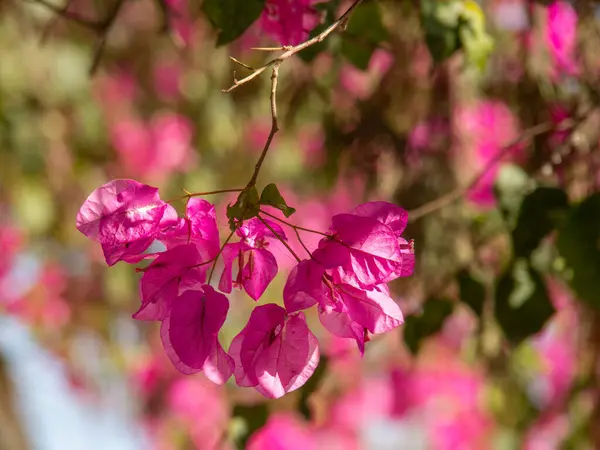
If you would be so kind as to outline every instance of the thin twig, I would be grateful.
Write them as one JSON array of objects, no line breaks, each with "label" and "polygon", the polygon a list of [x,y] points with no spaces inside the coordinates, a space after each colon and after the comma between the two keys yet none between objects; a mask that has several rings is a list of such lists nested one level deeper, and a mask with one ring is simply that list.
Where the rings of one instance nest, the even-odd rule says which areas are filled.
[{"label": "thin twig", "polygon": [[503,148],[491,159],[487,163],[483,169],[474,176],[467,184],[458,187],[447,194],[416,208],[408,213],[410,222],[413,222],[425,216],[441,209],[460,199],[478,184],[486,175],[495,166],[509,153],[514,150],[515,146],[531,139],[537,136],[553,130],[562,131],[573,130],[582,120],[570,120],[564,122],[558,127],[551,122],[542,123],[525,130],[519,137]]},{"label": "thin twig", "polygon": [[331,238],[332,236],[324,232],[319,231],[306,228],[293,224],[282,219],[261,209],[260,213],[268,216],[290,227],[295,230],[298,230],[312,233],[321,235],[327,237]]},{"label": "thin twig", "polygon": [[211,191],[201,192],[196,192],[194,193],[183,190],[187,193],[186,194],[166,201],[166,203],[171,203],[175,201],[187,199],[194,197],[198,197],[216,194],[229,193],[237,192],[241,192],[245,189],[237,188],[235,189],[224,189]]},{"label": "thin twig", "polygon": [[259,173],[274,136],[279,131],[276,100],[279,64],[279,63],[273,65],[271,80],[271,90],[270,99],[272,122],[271,129],[263,150],[256,164],[254,172],[247,186],[249,188],[255,185]]},{"label": "thin twig", "polygon": [[228,236],[221,247],[220,247],[219,251],[215,257],[207,282],[210,285],[211,280],[216,267],[217,262],[223,251],[225,247],[234,235],[234,234],[233,230]]},{"label": "thin twig", "polygon": [[100,36],[95,49],[91,67],[90,68],[90,75],[94,75],[97,70],[105,48],[109,31],[115,23],[120,11],[126,0],[117,0],[114,6],[103,22],[103,23],[99,31]]},{"label": "thin twig", "polygon": [[231,56],[230,57],[230,58],[233,62],[238,64],[243,67],[251,71],[254,71],[255,69],[248,65],[242,62]]},{"label": "thin twig", "polygon": [[341,15],[339,19],[318,35],[296,46],[293,46],[277,57],[271,60],[246,77],[240,80],[234,80],[234,84],[227,89],[225,89],[221,92],[228,93],[234,90],[238,87],[252,80],[257,77],[269,68],[276,65],[278,66],[284,61],[290,58],[299,52],[313,45],[321,42],[334,31],[339,28],[343,28],[346,24],[348,19],[351,14],[362,2],[362,0],[355,0],[351,6]]},{"label": "thin twig", "polygon": [[298,263],[302,261],[301,260],[297,254],[295,252],[289,245],[285,240],[283,237],[279,236],[279,235],[260,215],[256,217],[267,227],[295,258],[296,259]]}]

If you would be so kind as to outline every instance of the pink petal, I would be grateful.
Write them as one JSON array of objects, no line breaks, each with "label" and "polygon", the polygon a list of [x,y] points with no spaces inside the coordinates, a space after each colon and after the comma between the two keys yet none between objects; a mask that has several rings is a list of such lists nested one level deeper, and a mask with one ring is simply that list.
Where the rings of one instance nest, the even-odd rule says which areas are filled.
[{"label": "pink petal", "polygon": [[336,307],[338,305],[327,304],[329,305],[319,306],[319,318],[324,327],[335,336],[343,338],[351,338],[356,340],[361,355],[364,354],[365,344],[365,328],[353,320],[349,315],[346,306]]},{"label": "pink petal", "polygon": [[317,339],[308,328],[304,314],[300,312],[289,316],[283,329],[268,346],[257,357],[255,367],[258,383],[257,390],[269,398],[279,398],[286,394],[299,388],[312,376],[319,362],[320,357]]},{"label": "pink petal", "polygon": [[220,385],[224,384],[232,375],[235,367],[233,359],[225,352],[217,338],[202,368],[203,372],[208,379],[214,383]]},{"label": "pink petal", "polygon": [[139,320],[164,320],[168,315],[173,300],[188,289],[197,289],[206,279],[207,265],[198,266],[201,262],[200,256],[194,243],[175,247],[160,254],[145,270],[140,283],[142,304],[140,308],[132,317]]},{"label": "pink petal", "polygon": [[101,244],[105,259],[108,265],[112,266],[121,260],[129,263],[137,263],[149,256],[142,253],[150,247],[154,240],[152,237],[147,239],[141,239],[130,243],[114,245],[113,246],[106,244]]},{"label": "pink petal", "polygon": [[194,369],[201,369],[215,345],[218,334],[226,318],[230,303],[224,295],[216,292],[212,287],[206,285],[202,287],[203,291],[189,290],[185,292],[173,301],[169,318],[169,342],[182,363]]},{"label": "pink petal", "polygon": [[200,372],[202,369],[197,368],[193,368],[183,363],[173,348],[172,344],[170,340],[170,317],[168,317],[162,321],[161,325],[160,334],[164,350],[166,354],[173,364],[176,369],[183,374],[188,375]]},{"label": "pink petal", "polygon": [[285,233],[279,224],[267,219],[263,219],[273,231],[272,231],[260,220],[256,218],[252,218],[243,222],[243,225],[235,232],[251,247],[257,247],[260,240],[264,239],[277,240],[284,239],[282,240],[287,240]]},{"label": "pink petal", "polygon": [[79,231],[88,237],[101,243],[113,246],[151,237],[160,230],[160,222],[168,205],[159,198],[158,189],[130,180],[119,179],[112,181],[93,191],[83,204],[77,216],[77,227]]},{"label": "pink petal", "polygon": [[403,316],[397,303],[385,293],[377,290],[363,290],[347,285],[338,285],[339,292],[348,311],[348,315],[355,321],[369,330],[372,334],[380,334],[391,330],[403,323]]},{"label": "pink petal", "polygon": [[362,204],[356,207],[350,214],[363,217],[370,217],[388,226],[399,236],[402,234],[408,222],[408,212],[402,208],[396,205],[386,202],[380,201],[378,202],[370,202]]},{"label": "pink petal", "polygon": [[248,295],[255,300],[258,300],[269,284],[277,274],[278,270],[277,262],[274,256],[268,250],[257,248],[249,251],[249,260],[243,269],[242,276],[243,282],[243,286]]},{"label": "pink petal", "polygon": [[219,283],[219,290],[225,293],[230,293],[232,290],[232,283],[233,261],[240,256],[240,252],[243,251],[243,244],[239,243],[231,243],[224,246],[221,256],[224,267]]},{"label": "pink petal", "polygon": [[326,287],[323,282],[323,276],[325,272],[324,267],[312,260],[304,260],[294,267],[290,273],[283,291],[284,302],[286,310],[290,313],[309,308],[318,302],[319,298],[324,296]]},{"label": "pink petal", "polygon": [[256,376],[255,367],[256,360],[263,346],[268,340],[270,335],[276,328],[284,326],[285,316],[285,310],[279,306],[274,304],[266,304],[257,307],[253,310],[247,324],[243,330],[235,337],[230,346],[229,352],[235,363],[235,371],[234,373],[238,386],[255,386],[259,383]]}]

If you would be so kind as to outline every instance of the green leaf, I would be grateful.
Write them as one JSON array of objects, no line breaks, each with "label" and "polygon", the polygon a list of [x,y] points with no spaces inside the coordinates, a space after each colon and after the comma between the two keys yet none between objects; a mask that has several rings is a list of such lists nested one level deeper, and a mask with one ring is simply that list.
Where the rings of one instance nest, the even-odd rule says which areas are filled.
[{"label": "green leaf", "polygon": [[239,449],[245,449],[249,437],[256,431],[263,427],[267,421],[269,414],[269,410],[265,402],[254,405],[250,405],[236,404],[233,409],[232,416],[234,419],[239,418],[243,420],[244,424],[244,432],[236,443]]},{"label": "green leaf", "polygon": [[600,294],[599,290],[600,270],[600,193],[595,193],[573,208],[570,213],[565,224],[560,228],[557,243],[558,251],[564,259],[571,274],[570,285],[581,300],[594,307],[600,309]]},{"label": "green leaf", "polygon": [[494,191],[497,199],[500,212],[505,220],[509,225],[511,229],[516,226],[517,220],[521,205],[526,195],[531,191],[533,182],[522,168],[513,164],[506,164],[501,167],[498,173],[494,186]]},{"label": "green leaf", "polygon": [[311,420],[312,416],[308,401],[311,395],[316,391],[326,372],[328,367],[328,358],[321,356],[320,362],[312,376],[309,379],[300,389],[300,396],[298,406],[299,411],[307,420]]},{"label": "green leaf", "polygon": [[421,16],[422,24],[425,35],[425,40],[431,55],[435,63],[439,63],[444,61],[461,48],[458,32],[460,15],[463,7],[459,0],[452,0],[441,2],[434,0],[421,0]]},{"label": "green leaf", "polygon": [[546,236],[557,227],[568,211],[569,205],[567,194],[562,189],[547,187],[539,187],[530,194],[526,196],[521,204],[517,220],[516,226],[512,233],[513,247],[514,253],[516,257],[529,257],[534,250],[538,247],[544,237]]},{"label": "green leaf", "polygon": [[288,205],[275,184],[271,183],[264,188],[261,194],[259,202],[260,205],[266,205],[274,207],[282,211],[285,217],[290,217],[296,210]]},{"label": "green leaf", "polygon": [[422,340],[435,334],[440,331],[445,321],[452,313],[453,309],[453,305],[450,301],[443,299],[430,298],[424,303],[422,312],[418,315],[412,315],[405,318],[404,329],[404,340],[411,353],[417,354]]},{"label": "green leaf", "polygon": [[259,212],[259,200],[257,188],[253,187],[240,193],[236,202],[236,203],[227,207],[227,216],[229,220],[229,226],[231,231],[235,231],[243,221],[257,216]]},{"label": "green leaf", "polygon": [[378,46],[380,42],[388,39],[388,33],[383,25],[379,7],[376,2],[368,2],[360,5],[352,16],[342,37],[341,52],[346,59],[358,68],[362,70],[366,70],[373,52]]},{"label": "green leaf", "polygon": [[466,55],[468,61],[475,65],[481,71],[485,68],[488,59],[494,48],[494,42],[492,37],[485,31],[485,17],[479,5],[473,0],[465,0],[464,7],[460,20],[458,32],[460,41]]},{"label": "green leaf", "polygon": [[460,295],[461,301],[468,305],[478,317],[481,317],[485,300],[486,292],[484,285],[473,278],[467,270],[462,270],[457,277],[459,285]]},{"label": "green leaf", "polygon": [[505,273],[501,277],[496,288],[495,311],[495,317],[509,341],[515,344],[540,331],[546,322],[554,315],[555,310],[549,298],[545,283],[540,274],[532,268],[528,260],[523,258],[514,261]]},{"label": "green leaf", "polygon": [[202,7],[203,10],[214,27],[220,30],[217,41],[217,46],[221,46],[230,43],[239,37],[257,20],[264,8],[266,0],[204,0]]}]

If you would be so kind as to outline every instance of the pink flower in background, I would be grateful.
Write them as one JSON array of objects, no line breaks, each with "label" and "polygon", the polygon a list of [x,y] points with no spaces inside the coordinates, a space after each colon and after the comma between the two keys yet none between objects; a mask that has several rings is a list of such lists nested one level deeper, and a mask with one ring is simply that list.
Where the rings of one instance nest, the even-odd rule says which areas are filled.
[{"label": "pink flower in background", "polygon": [[421,350],[418,364],[411,370],[397,370],[392,372],[391,377],[395,393],[394,414],[400,418],[413,413],[421,417],[434,450],[452,450],[458,448],[474,449],[485,448],[493,422],[491,417],[484,408],[481,400],[485,387],[485,378],[481,373],[463,364],[455,355],[448,353],[444,347],[436,346]]},{"label": "pink flower in background", "polygon": [[324,147],[325,141],[324,131],[320,125],[314,124],[316,125],[306,125],[298,131],[298,143],[302,150],[304,157],[304,164],[309,167],[314,168],[321,167],[325,161]]},{"label": "pink flower in background", "polygon": [[308,32],[318,24],[318,13],[310,7],[314,0],[267,0],[264,10],[260,19],[260,23],[262,28],[265,33],[283,45],[297,45],[308,37]]},{"label": "pink flower in background", "polygon": [[183,69],[182,65],[176,62],[159,62],[155,65],[153,74],[155,91],[162,100],[173,100],[178,98],[181,93],[181,81],[183,73]]},{"label": "pink flower in background", "polygon": [[247,444],[247,450],[316,450],[318,449],[314,435],[308,427],[293,416],[281,413],[277,413],[270,416],[266,424],[251,436]]},{"label": "pink flower in background", "polygon": [[148,125],[136,119],[124,119],[112,124],[111,135],[112,143],[119,155],[124,172],[132,176],[156,178],[163,178],[175,171],[186,171],[194,161],[194,156],[192,147],[193,125],[189,119],[180,115],[168,112],[155,114]]},{"label": "pink flower in background", "polygon": [[63,296],[67,286],[67,276],[63,268],[56,264],[48,264],[43,269],[39,281],[27,295],[8,304],[6,308],[9,313],[19,317],[26,323],[34,327],[40,327],[55,331],[66,325],[71,317],[71,310],[69,305]]},{"label": "pink flower in background", "polygon": [[18,251],[21,247],[23,242],[23,236],[18,228],[10,225],[0,225],[0,254],[3,256],[0,259],[0,280],[4,277],[11,268]]},{"label": "pink flower in background", "polygon": [[167,397],[168,404],[174,416],[185,425],[194,443],[196,450],[214,450],[222,447],[218,445],[226,432],[229,420],[229,406],[223,395],[223,391],[216,386],[198,377],[185,377],[177,380],[171,385]]},{"label": "pink flower in background", "polygon": [[[504,151],[506,146],[510,144],[518,137],[519,127],[517,120],[514,115],[505,104],[497,101],[484,101],[472,106],[459,107],[454,113],[453,119],[459,138],[460,148],[454,150],[459,172],[469,178],[481,172],[484,168],[489,167],[485,174],[474,188],[470,190],[467,198],[478,206],[487,208],[495,206],[495,199],[493,188],[499,168],[500,160],[490,166],[490,162],[498,157],[499,153]],[[517,145],[506,153],[502,161],[514,159],[521,153],[524,147],[523,145]]]},{"label": "pink flower in background", "polygon": [[561,0],[556,0],[547,7],[547,26],[545,39],[553,61],[553,74],[556,78],[561,75],[577,75],[579,72],[579,66],[576,59],[577,35],[577,27],[578,19],[577,14],[574,8],[569,2]]},{"label": "pink flower in background", "polygon": [[562,400],[568,393],[577,371],[577,342],[572,330],[576,329],[578,322],[576,304],[569,290],[557,280],[549,278],[546,281],[551,300],[557,311],[541,332],[533,338],[532,346],[537,350],[540,361],[540,372],[536,374],[532,384],[537,395],[537,400],[544,409]]},{"label": "pink flower in background", "polygon": [[556,450],[567,436],[571,427],[569,419],[566,415],[552,415],[542,417],[534,423],[525,436],[523,450]]},{"label": "pink flower in background", "polygon": [[343,95],[349,94],[353,97],[363,100],[369,97],[377,86],[383,77],[393,65],[394,60],[393,56],[389,51],[381,49],[376,49],[372,55],[367,70],[363,71],[348,63],[340,71],[340,84],[343,90]]}]

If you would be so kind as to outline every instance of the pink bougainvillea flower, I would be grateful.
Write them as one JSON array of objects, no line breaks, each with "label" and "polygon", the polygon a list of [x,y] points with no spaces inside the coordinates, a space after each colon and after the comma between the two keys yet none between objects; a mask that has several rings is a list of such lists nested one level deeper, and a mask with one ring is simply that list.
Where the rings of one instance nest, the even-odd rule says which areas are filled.
[{"label": "pink bougainvillea flower", "polygon": [[147,123],[135,117],[127,117],[111,125],[111,140],[119,156],[119,162],[125,172],[132,176],[162,178],[176,171],[185,171],[190,167],[194,157],[192,149],[192,142],[194,130],[193,124],[187,117],[170,112],[159,112],[152,117],[151,121]]},{"label": "pink bougainvillea flower", "polygon": [[310,29],[317,25],[318,17],[318,13],[310,7],[314,0],[267,0],[260,22],[264,32],[274,39],[279,41],[283,45],[296,45],[306,38],[308,34],[305,30]]},{"label": "pink bougainvillea flower", "polygon": [[83,204],[77,216],[77,229],[88,237],[101,243],[108,264],[112,265],[121,260],[136,262],[143,259],[136,257],[148,248],[161,228],[171,225],[170,212],[164,217],[170,206],[160,199],[157,188],[142,184],[132,180],[119,180],[112,181],[93,191]]},{"label": "pink bougainvillea flower", "polygon": [[579,72],[579,66],[576,60],[577,34],[577,27],[578,19],[577,14],[574,8],[569,2],[561,0],[556,0],[547,7],[547,28],[545,37],[553,63],[553,74],[555,77],[562,74],[571,75],[577,75]]},{"label": "pink bougainvillea flower", "polygon": [[282,449],[291,450],[317,450],[317,446],[314,435],[308,427],[293,416],[285,414],[279,413],[270,416],[266,424],[259,430],[252,435],[248,441],[247,446],[247,450],[278,450]]},{"label": "pink bougainvillea flower", "polygon": [[160,223],[168,204],[160,199],[157,188],[142,184],[134,180],[118,179],[109,182],[92,192],[81,207],[77,217],[77,229],[89,238],[104,244],[118,244],[131,242],[153,236],[158,232]]},{"label": "pink bougainvillea flower", "polygon": [[318,303],[319,307],[319,317],[322,323],[327,330],[338,337],[355,339],[360,351],[364,353],[364,344],[367,339],[367,331],[373,334],[380,334],[391,330],[403,323],[403,316],[397,304],[389,295],[389,290],[383,285],[374,286],[370,289],[365,290],[336,281],[336,273],[332,276],[325,273],[325,269],[313,260],[305,260],[300,263],[291,271],[284,290],[284,299],[286,310],[292,312],[310,307]]},{"label": "pink bougainvillea flower", "polygon": [[383,49],[376,49],[372,55],[367,70],[363,71],[351,64],[345,64],[340,72],[340,84],[343,89],[343,95],[353,97],[357,99],[364,100],[370,97],[381,81],[383,77],[391,68],[394,62],[394,58],[391,52]]},{"label": "pink bougainvillea flower", "polygon": [[[231,292],[233,285],[246,291],[251,298],[258,300],[277,273],[278,267],[276,258],[267,248],[270,240],[280,238],[286,240],[285,234],[280,226],[270,221],[265,221],[273,231],[268,228],[259,220],[255,218],[244,222],[242,226],[236,230],[236,234],[241,238],[240,242],[228,244],[224,247],[222,254],[224,263],[224,268],[218,288],[225,293]],[[237,258],[238,264],[237,275],[233,281],[233,262]]]},{"label": "pink bougainvillea flower", "polygon": [[160,254],[147,268],[143,269],[143,275],[140,282],[140,289],[142,300],[142,304],[139,310],[132,317],[139,320],[163,320],[168,317],[173,300],[187,290],[198,288],[205,280],[208,265],[203,263],[197,248],[193,243],[175,247]]},{"label": "pink bougainvillea flower", "polygon": [[162,231],[159,239],[169,249],[179,245],[190,243],[194,243],[197,247],[203,259],[209,259],[213,258],[218,254],[220,247],[219,234],[216,219],[215,206],[203,199],[193,197],[188,200],[187,204],[185,217],[180,219],[178,218],[173,221],[176,225]]},{"label": "pink bougainvillea flower", "polygon": [[[471,106],[458,108],[453,115],[453,119],[461,146],[454,151],[458,169],[462,176],[472,177],[490,165],[490,161],[498,157],[500,152],[504,153],[502,161],[508,161],[517,159],[524,149],[524,145],[516,145],[506,151],[505,146],[509,145],[518,137],[519,129],[518,121],[512,112],[504,103],[493,101],[487,101]],[[496,201],[493,189],[501,160],[495,164],[491,165],[476,185],[469,192],[467,197],[469,201],[482,208],[489,208],[494,206]]]},{"label": "pink bougainvillea flower", "polygon": [[226,318],[229,307],[229,301],[223,294],[216,292],[210,285],[203,285],[200,290],[187,290],[173,301],[169,316],[162,322],[161,331],[161,336],[165,350],[174,365],[181,373],[188,374],[203,371],[208,378],[217,384],[222,384],[227,381],[233,372],[234,364],[232,359],[223,349],[218,339],[218,334]]},{"label": "pink bougainvillea flower", "polygon": [[278,398],[301,387],[312,375],[318,364],[320,356],[317,340],[308,327],[303,313],[287,314],[283,308],[274,304],[268,304],[255,307],[246,326],[232,341],[229,352],[235,363],[235,378],[239,386],[255,387],[260,393],[269,398]]},{"label": "pink bougainvillea flower", "polygon": [[329,269],[336,269],[341,282],[363,288],[368,288],[374,285],[391,281],[396,278],[411,275],[414,269],[414,251],[411,243],[400,237],[407,223],[407,212],[398,206],[385,202],[370,202],[358,206],[348,214],[340,214],[332,217],[331,237],[325,238],[319,243],[319,247],[313,254],[314,259]]},{"label": "pink bougainvillea flower", "polygon": [[[223,390],[200,377],[179,377],[169,387],[165,397],[167,416],[171,418],[176,418],[178,423],[181,423],[193,442],[189,444],[196,450],[230,450],[230,447],[222,442],[230,422],[230,405],[227,401]],[[182,447],[174,443],[172,438],[173,430],[173,422],[167,421],[168,431],[171,435],[171,445],[167,450],[176,450]]]}]

